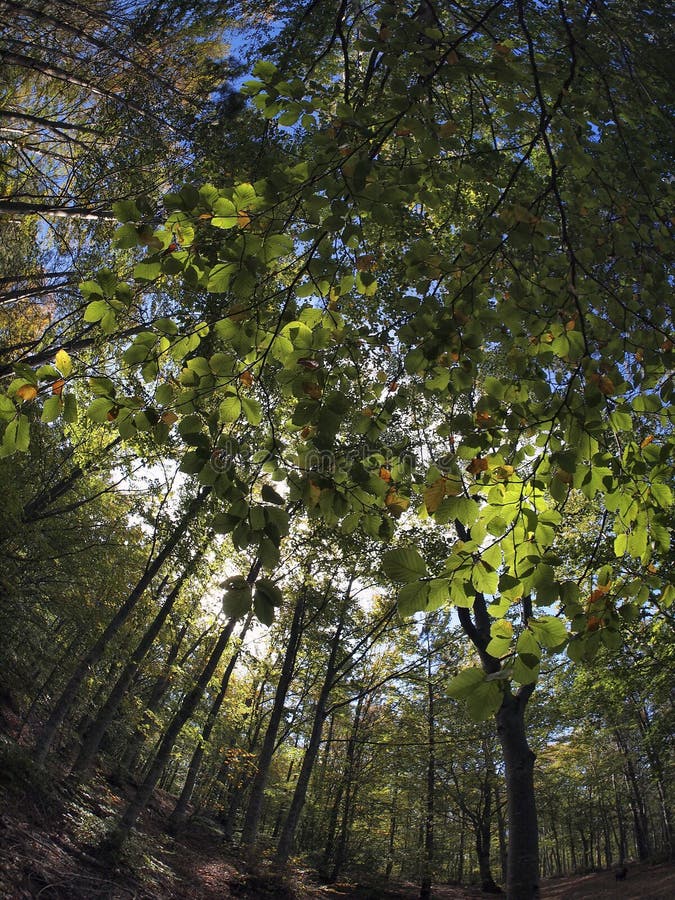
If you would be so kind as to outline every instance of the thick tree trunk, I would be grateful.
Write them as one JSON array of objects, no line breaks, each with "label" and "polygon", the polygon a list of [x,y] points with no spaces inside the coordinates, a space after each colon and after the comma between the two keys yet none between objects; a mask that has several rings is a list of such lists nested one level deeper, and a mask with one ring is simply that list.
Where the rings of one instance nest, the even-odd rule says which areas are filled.
[{"label": "thick tree trunk", "polygon": [[80,687],[91,667],[99,661],[111,640],[115,637],[129,617],[152,581],[176,547],[188,532],[188,528],[209,489],[205,488],[190,503],[185,513],[176,525],[157,556],[147,565],[143,575],[104,631],[81,660],[65,686],[35,744],[35,759],[40,764],[44,764],[60,726],[73,705]]},{"label": "thick tree trunk", "polygon": [[231,617],[222,631],[200,676],[192,689],[185,697],[165,732],[153,761],[134,799],[128,807],[110,839],[110,845],[115,848],[120,848],[129,835],[140,814],[145,807],[165,767],[176,740],[186,722],[194,712],[223,654],[236,623],[235,619]]},{"label": "thick tree trunk", "polygon": [[[213,702],[202,731],[201,738],[193,753],[188,769],[183,788],[169,820],[171,828],[176,829],[186,820],[188,805],[191,799],[204,755],[204,749],[210,738],[228,689],[230,680],[239,656],[239,649],[236,649],[226,667],[221,682],[220,688]],[[238,636],[239,642],[243,641],[253,619],[252,612],[247,618]]]},{"label": "thick tree trunk", "polygon": [[281,672],[269,721],[257,763],[257,770],[252,785],[242,830],[242,844],[253,847],[257,840],[265,789],[268,778],[270,766],[275,748],[277,734],[283,713],[287,692],[293,676],[297,652],[301,637],[305,603],[305,592],[301,589],[296,604]]},{"label": "thick tree trunk", "polygon": [[162,606],[135,649],[96,717],[86,733],[78,756],[73,766],[71,774],[77,777],[86,777],[94,762],[102,739],[127,691],[142,661],[150,649],[173,607],[187,578],[191,575],[196,564],[203,555],[204,550],[200,550],[186,567],[183,573],[167,596]]},{"label": "thick tree trunk", "polygon": [[508,692],[496,717],[498,734],[504,756],[507,797],[508,847],[507,880],[507,900],[534,900],[538,897],[539,873],[538,830],[533,776],[535,757],[527,742],[524,719],[525,705],[532,691],[521,688],[516,696]]}]

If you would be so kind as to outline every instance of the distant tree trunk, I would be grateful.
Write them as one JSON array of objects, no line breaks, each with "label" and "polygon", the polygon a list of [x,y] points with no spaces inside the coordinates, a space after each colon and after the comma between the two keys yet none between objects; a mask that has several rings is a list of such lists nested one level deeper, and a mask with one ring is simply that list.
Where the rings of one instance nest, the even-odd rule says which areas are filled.
[{"label": "distant tree trunk", "polygon": [[159,611],[141,639],[87,732],[85,736],[78,756],[73,766],[71,775],[81,778],[86,777],[94,763],[101,741],[126,693],[129,686],[141,663],[154,642],[179,596],[185,582],[190,576],[206,548],[203,548],[196,553],[167,596]]},{"label": "distant tree trunk", "polygon": [[[220,688],[213,702],[202,731],[201,737],[193,753],[188,769],[184,785],[179,798],[171,814],[169,822],[172,829],[178,828],[187,819],[187,810],[201,766],[204,754],[204,749],[209,740],[228,689],[230,680],[239,656],[239,647],[233,654],[226,667],[222,678]],[[243,640],[252,623],[253,614],[250,613],[240,631],[239,636],[239,642]]]},{"label": "distant tree trunk", "polygon": [[153,761],[134,799],[128,807],[110,839],[111,846],[118,848],[124,843],[149,799],[164,769],[177,738],[186,722],[194,712],[223,654],[236,623],[236,619],[230,618],[221,633],[203,670],[193,688],[185,697],[165,732]]},{"label": "distant tree trunk", "polygon": [[62,692],[36,742],[34,750],[36,761],[40,764],[44,764],[58,730],[73,704],[82,683],[89,671],[101,658],[111,640],[117,635],[152,581],[176,547],[188,532],[188,527],[201,505],[209,489],[205,488],[190,502],[184,515],[174,527],[170,535],[157,555],[147,566],[143,575],[103,632],[90,649],[80,661]]},{"label": "distant tree trunk", "polygon": [[133,772],[137,765],[145,739],[144,725],[148,724],[153,714],[157,712],[170,683],[172,669],[178,657],[182,643],[188,630],[189,621],[186,621],[171,646],[167,655],[162,672],[155,681],[146,703],[142,722],[134,731],[131,736],[117,768],[118,776],[125,772]]},{"label": "distant tree trunk", "polygon": [[320,746],[328,702],[337,666],[337,654],[340,644],[346,612],[346,602],[342,608],[342,613],[331,642],[330,651],[324,679],[315,709],[311,734],[304,756],[294,792],[277,847],[276,860],[282,864],[286,862],[293,849],[297,826],[304,805],[311,776]]},{"label": "distant tree trunk", "polygon": [[328,876],[329,883],[335,883],[347,860],[350,827],[357,790],[355,783],[355,773],[357,761],[357,750],[356,743],[364,709],[364,697],[360,696],[358,700],[350,736],[347,744],[346,763],[342,780],[343,784],[342,796],[344,797],[340,827],[335,848],[334,860]]},{"label": "distant tree trunk", "polygon": [[618,862],[623,863],[627,857],[627,841],[626,830],[623,811],[615,775],[612,773],[612,783],[614,790],[615,807],[616,811],[618,835],[618,844],[619,858]]},{"label": "distant tree trunk", "polygon": [[421,900],[431,900],[432,871],[434,856],[434,806],[435,784],[435,727],[434,688],[432,678],[431,658],[432,658],[429,634],[428,629],[426,633],[427,651],[427,735],[428,741],[426,787],[426,812],[424,824],[424,847],[422,873],[419,896]]},{"label": "distant tree trunk", "polygon": [[281,671],[270,717],[257,762],[257,769],[252,785],[242,830],[242,844],[249,847],[254,846],[257,840],[265,789],[269,774],[269,770],[275,748],[277,734],[283,713],[287,693],[293,676],[298,648],[302,634],[305,603],[305,589],[301,588],[296,603]]},{"label": "distant tree trunk", "polygon": [[650,854],[649,839],[649,829],[644,797],[638,781],[629,747],[620,729],[616,728],[614,732],[617,745],[623,756],[625,777],[629,790],[629,801],[633,817],[635,843],[638,857],[642,861],[647,860]]}]

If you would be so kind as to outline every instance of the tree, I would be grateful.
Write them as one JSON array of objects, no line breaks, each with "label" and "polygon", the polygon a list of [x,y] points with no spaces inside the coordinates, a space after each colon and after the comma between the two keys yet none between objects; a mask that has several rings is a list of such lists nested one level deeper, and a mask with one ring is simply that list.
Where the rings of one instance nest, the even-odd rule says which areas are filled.
[{"label": "tree", "polygon": [[[670,164],[667,131],[668,86],[657,13],[630,2],[584,8],[559,2],[481,1],[470,9],[425,3],[370,6],[313,2],[331,24],[314,57],[283,52],[307,35],[290,35],[309,7],[298,8],[245,90],[262,117],[286,135],[271,171],[231,186],[188,185],[165,196],[160,228],[148,203],[128,201],[118,207],[117,245],[134,253],[149,246],[129,281],[105,272],[82,285],[86,319],[142,383],[143,398],[114,377],[80,401],[90,417],[132,441],[139,431],[160,436],[175,423],[185,450],[180,468],[211,487],[221,507],[213,523],[239,547],[255,547],[269,570],[277,565],[284,503],[337,528],[395,544],[381,559],[384,574],[398,587],[399,608],[406,616],[452,602],[480,663],[458,674],[453,689],[479,718],[495,717],[506,763],[509,843],[507,889],[510,900],[534,897],[539,877],[532,752],[526,739],[525,714],[543,657],[564,650],[577,662],[620,645],[623,625],[643,607],[666,609],[674,594],[660,563],[669,546],[664,512],[670,507],[672,323],[661,299],[668,288]],[[5,455],[27,449],[30,422],[59,373],[71,391],[72,365],[59,356],[56,375],[30,364],[19,368],[0,403]],[[599,536],[612,547],[612,560],[601,566],[592,552],[582,576],[569,578],[554,551],[556,532],[571,517],[578,494],[597,502]],[[138,318],[150,291],[177,285],[162,315]],[[350,812],[345,802],[336,862],[347,839]],[[252,441],[259,450],[256,472],[242,465]],[[45,417],[66,411],[53,401]]]}]

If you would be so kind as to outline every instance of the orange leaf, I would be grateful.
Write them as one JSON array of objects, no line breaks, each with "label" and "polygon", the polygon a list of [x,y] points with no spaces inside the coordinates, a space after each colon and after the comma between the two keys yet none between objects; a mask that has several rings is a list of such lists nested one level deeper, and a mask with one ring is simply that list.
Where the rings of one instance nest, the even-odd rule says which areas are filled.
[{"label": "orange leaf", "polygon": [[315,382],[303,382],[302,387],[303,392],[313,400],[318,400],[322,395],[322,390],[320,386]]},{"label": "orange leaf", "polygon": [[52,394],[59,397],[61,396],[65,385],[64,379],[58,379],[53,383],[52,388]]},{"label": "orange leaf", "polygon": [[392,477],[390,471],[386,466],[382,466],[379,471],[379,477],[386,482],[390,482]]},{"label": "orange leaf", "polygon": [[640,449],[643,449],[653,442],[654,438],[654,435],[650,435],[644,439],[641,443],[640,445]]},{"label": "orange leaf", "polygon": [[240,374],[239,378],[242,383],[247,387],[251,387],[253,383],[253,377],[250,371],[246,370]]},{"label": "orange leaf", "polygon": [[467,468],[467,470],[470,474],[475,475],[487,470],[488,468],[488,463],[486,459],[478,457],[474,457]]},{"label": "orange leaf", "polygon": [[38,393],[37,388],[32,385],[26,384],[18,389],[16,393],[20,397],[23,402],[29,402],[35,399]]},{"label": "orange leaf", "polygon": [[394,487],[391,487],[385,497],[385,505],[388,511],[394,518],[398,519],[402,514],[410,505],[410,501],[406,498],[399,495]]},{"label": "orange leaf", "polygon": [[357,271],[370,271],[376,267],[376,257],[372,254],[368,254],[357,257],[356,262],[356,267]]},{"label": "orange leaf", "polygon": [[114,421],[118,417],[119,413],[119,406],[113,406],[108,412],[106,417],[108,421]]},{"label": "orange leaf", "polygon": [[311,506],[315,506],[319,503],[321,492],[321,488],[317,484],[310,480],[308,486],[308,501]]},{"label": "orange leaf", "polygon": [[245,210],[240,210],[237,217],[237,223],[238,227],[242,229],[247,228],[251,221],[249,214]]}]

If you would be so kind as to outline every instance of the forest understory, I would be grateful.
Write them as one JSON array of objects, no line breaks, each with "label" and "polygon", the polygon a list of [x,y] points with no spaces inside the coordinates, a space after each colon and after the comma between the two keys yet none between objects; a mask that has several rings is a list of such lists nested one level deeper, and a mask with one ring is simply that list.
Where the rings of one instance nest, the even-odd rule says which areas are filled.
[{"label": "forest understory", "polygon": [[[277,867],[261,853],[254,859],[224,841],[222,829],[214,819],[203,816],[190,820],[181,833],[173,837],[167,831],[168,817],[177,799],[163,790],[157,790],[131,841],[115,859],[100,853],[96,846],[110,819],[119,816],[135,791],[134,783],[117,784],[100,769],[86,787],[72,788],[54,776],[58,773],[35,770],[19,746],[5,738],[1,747],[4,756],[0,790],[0,899],[7,900],[223,900],[234,898],[264,900],[418,900],[420,885],[407,881],[369,877],[365,872],[347,872],[334,884],[322,885],[315,870],[297,866]],[[675,864],[663,863],[654,865],[631,864],[624,880],[618,881],[611,869],[542,881],[540,900],[670,900],[675,893]],[[432,896],[438,900],[462,900],[491,896],[478,888],[435,883]]]}]

